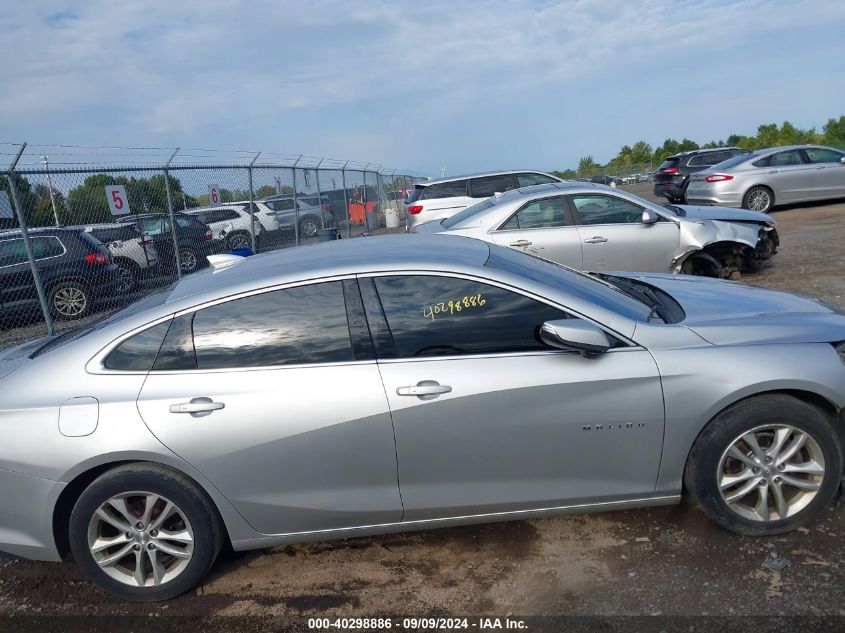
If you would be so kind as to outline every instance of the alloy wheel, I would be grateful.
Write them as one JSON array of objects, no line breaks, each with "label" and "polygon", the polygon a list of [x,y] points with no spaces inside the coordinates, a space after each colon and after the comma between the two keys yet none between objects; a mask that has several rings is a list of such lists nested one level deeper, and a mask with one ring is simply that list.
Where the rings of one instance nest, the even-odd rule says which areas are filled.
[{"label": "alloy wheel", "polygon": [[192,251],[188,250],[180,251],[179,257],[180,261],[180,266],[183,272],[190,272],[194,270],[197,266],[197,257]]},{"label": "alloy wheel", "polygon": [[58,314],[67,317],[77,317],[85,312],[87,305],[87,298],[83,290],[75,286],[63,287],[56,291],[53,300],[53,304]]},{"label": "alloy wheel", "polygon": [[763,212],[767,210],[771,203],[771,197],[769,193],[763,189],[759,189],[752,192],[748,199],[748,208],[753,211]]},{"label": "alloy wheel", "polygon": [[230,237],[228,241],[229,246],[230,250],[241,248],[251,247],[251,241],[246,235],[240,234],[235,234]]},{"label": "alloy wheel", "polygon": [[318,228],[316,223],[312,220],[307,220],[302,222],[300,226],[301,232],[305,237],[314,237],[317,233]]},{"label": "alloy wheel", "polygon": [[789,425],[781,424],[757,427],[737,437],[723,453],[717,471],[718,484],[721,496],[730,509],[746,519],[763,522],[782,520],[798,513],[814,499],[821,487],[825,474],[825,461],[821,448],[815,439],[804,431]]},{"label": "alloy wheel", "polygon": [[96,510],[88,525],[88,546],[94,560],[109,577],[123,584],[135,587],[160,586],[173,580],[187,568],[193,557],[194,549],[194,532],[185,514],[175,503],[160,495],[148,492],[134,491],[111,497]]},{"label": "alloy wheel", "polygon": [[131,270],[121,265],[118,269],[118,281],[116,287],[117,292],[122,293],[128,292],[134,285],[134,276]]}]

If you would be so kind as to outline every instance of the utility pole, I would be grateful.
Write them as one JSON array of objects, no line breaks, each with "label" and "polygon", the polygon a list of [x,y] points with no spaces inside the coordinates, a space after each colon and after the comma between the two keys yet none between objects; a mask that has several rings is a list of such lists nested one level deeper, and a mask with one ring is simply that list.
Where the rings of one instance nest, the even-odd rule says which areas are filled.
[{"label": "utility pole", "polygon": [[49,169],[49,156],[43,155],[41,157],[42,161],[45,166],[52,209],[54,217],[55,226],[60,226],[59,222],[56,205],[54,193],[52,185],[51,176]]}]

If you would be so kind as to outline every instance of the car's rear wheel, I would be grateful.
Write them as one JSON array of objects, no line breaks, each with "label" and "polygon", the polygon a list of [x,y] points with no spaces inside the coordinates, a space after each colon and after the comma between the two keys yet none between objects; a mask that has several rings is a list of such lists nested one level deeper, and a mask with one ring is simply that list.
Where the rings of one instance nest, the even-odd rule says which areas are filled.
[{"label": "car's rear wheel", "polygon": [[221,547],[223,538],[221,524],[215,509],[201,490],[187,478],[166,468],[151,464],[129,464],[103,474],[86,488],[74,506],[70,519],[69,540],[73,555],[87,577],[102,588],[120,598],[133,601],[157,601],[172,598],[192,588],[207,574]]},{"label": "car's rear wheel", "polygon": [[251,237],[249,233],[239,231],[239,232],[230,233],[227,237],[226,240],[227,247],[231,250],[242,248],[250,248],[252,245]]},{"label": "car's rear wheel", "polygon": [[312,238],[316,236],[319,228],[319,224],[316,218],[308,217],[300,220],[299,231],[300,238]]},{"label": "car's rear wheel", "polygon": [[772,535],[796,529],[811,520],[835,498],[842,475],[842,448],[838,435],[826,415],[818,408],[786,395],[775,394],[747,399],[729,408],[709,423],[695,442],[686,466],[685,485],[705,514],[724,528],[744,535]]},{"label": "car's rear wheel", "polygon": [[115,259],[114,263],[118,268],[118,281],[115,288],[118,293],[123,294],[127,293],[133,290],[137,286],[140,271],[139,266],[130,260],[124,259]]},{"label": "car's rear wheel", "polygon": [[179,261],[180,267],[183,273],[190,273],[196,270],[199,266],[199,261],[196,252],[189,248],[181,248],[179,251]]},{"label": "car's rear wheel", "polygon": [[760,186],[756,186],[748,190],[744,195],[742,204],[743,208],[754,211],[768,213],[774,205],[774,194],[768,187]]},{"label": "car's rear wheel", "polygon": [[48,292],[48,302],[53,317],[60,320],[72,320],[81,318],[90,313],[92,301],[90,288],[86,284],[76,281],[68,281],[55,284]]}]

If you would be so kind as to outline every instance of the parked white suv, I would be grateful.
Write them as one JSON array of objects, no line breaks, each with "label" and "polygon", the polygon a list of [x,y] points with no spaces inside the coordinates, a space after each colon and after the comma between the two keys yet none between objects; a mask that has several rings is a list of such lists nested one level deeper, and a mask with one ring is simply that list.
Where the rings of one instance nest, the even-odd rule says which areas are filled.
[{"label": "parked white suv", "polygon": [[438,219],[446,218],[472,205],[497,193],[503,193],[510,190],[524,187],[561,181],[561,179],[543,172],[527,170],[512,170],[506,171],[490,172],[417,182],[405,202],[408,221],[406,231],[416,225]]},{"label": "parked white suv", "polygon": [[[269,232],[275,231],[280,228],[280,224],[277,218],[277,215],[273,209],[259,200],[253,201],[251,211],[259,221],[263,230]],[[247,200],[230,203],[227,203],[227,206],[239,206],[245,210],[250,208],[250,202]]]},{"label": "parked white suv", "polygon": [[248,212],[245,207],[237,203],[229,205],[188,209],[183,213],[194,216],[209,227],[212,232],[213,238],[222,240],[228,249],[232,250],[237,248],[252,247],[251,224],[257,238],[262,231],[262,225],[258,217]]},{"label": "parked white suv", "polygon": [[118,293],[126,293],[135,289],[140,279],[151,274],[158,262],[158,254],[152,237],[141,234],[136,225],[132,224],[102,223],[69,228],[81,228],[83,232],[90,234],[108,248],[111,253],[113,262],[118,267],[120,274],[115,289]]}]

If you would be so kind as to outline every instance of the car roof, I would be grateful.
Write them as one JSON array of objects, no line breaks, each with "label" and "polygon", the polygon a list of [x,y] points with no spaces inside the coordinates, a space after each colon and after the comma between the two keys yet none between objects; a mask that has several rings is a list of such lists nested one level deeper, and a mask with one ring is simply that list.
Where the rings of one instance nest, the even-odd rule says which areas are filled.
[{"label": "car roof", "polygon": [[233,210],[241,212],[245,211],[242,206],[243,203],[225,203],[225,204],[196,207],[181,211],[181,213],[188,214],[194,214],[214,210]]},{"label": "car roof", "polygon": [[791,145],[762,148],[754,151],[760,156],[765,156],[782,151],[801,149],[828,149],[841,152],[842,150],[826,146],[814,144],[798,144],[796,145]]},{"label": "car roof", "polygon": [[491,176],[512,174],[521,173],[533,173],[546,175],[552,177],[556,177],[544,171],[533,169],[516,169],[514,170],[502,170],[460,175],[418,182],[414,183],[414,187],[426,187],[435,184],[450,182],[461,180]]},{"label": "car roof", "polygon": [[753,150],[747,150],[734,146],[730,146],[726,147],[710,148],[705,148],[680,152],[667,157],[667,159],[684,157],[690,155],[729,150],[740,150],[750,152]]},{"label": "car roof", "polygon": [[[81,232],[81,227],[36,227],[32,228],[28,228],[27,232],[29,236],[48,235],[52,233],[69,234],[75,234]],[[22,233],[20,229],[5,229],[0,231],[0,238],[12,237],[12,238],[21,236]]]},{"label": "car roof", "polygon": [[125,229],[127,223],[119,223],[116,222],[112,223],[98,223],[86,224],[74,225],[66,228],[70,228],[79,229],[85,231],[100,229],[108,229],[121,228]]},{"label": "car roof", "polygon": [[376,272],[396,270],[424,270],[453,271],[458,267],[481,267],[487,262],[490,249],[486,242],[469,238],[420,235],[388,235],[375,238],[361,238],[283,249],[248,257],[230,266],[200,271],[186,277],[176,284],[167,299],[167,304],[192,296],[195,303],[198,295],[208,295],[209,300],[215,298],[277,284],[329,277],[367,271]]}]

